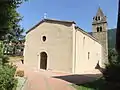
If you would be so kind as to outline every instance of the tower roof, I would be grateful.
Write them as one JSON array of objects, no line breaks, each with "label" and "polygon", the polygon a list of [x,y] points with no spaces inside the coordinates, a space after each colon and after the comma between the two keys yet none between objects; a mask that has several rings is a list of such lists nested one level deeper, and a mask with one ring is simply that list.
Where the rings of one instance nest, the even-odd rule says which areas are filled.
[{"label": "tower roof", "polygon": [[103,12],[101,8],[99,7],[97,11],[96,15],[93,19],[93,24],[103,23],[103,22],[107,23],[106,17]]},{"label": "tower roof", "polygon": [[99,6],[96,16],[104,16],[104,14],[101,8]]}]

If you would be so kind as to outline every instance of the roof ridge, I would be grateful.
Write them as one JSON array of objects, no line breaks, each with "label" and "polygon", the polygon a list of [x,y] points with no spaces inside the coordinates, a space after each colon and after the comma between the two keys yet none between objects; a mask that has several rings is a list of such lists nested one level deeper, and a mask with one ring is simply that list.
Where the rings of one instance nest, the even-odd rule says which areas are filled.
[{"label": "roof ridge", "polygon": [[45,20],[56,21],[62,22],[66,22],[75,23],[75,21],[69,20],[62,20],[58,19],[60,20],[56,19],[43,19]]},{"label": "roof ridge", "polygon": [[39,22],[26,32],[26,35],[28,33],[35,28],[41,24],[41,23],[49,21],[51,21],[61,22],[68,23],[72,23],[77,24],[73,21],[62,20],[52,19],[43,19]]}]

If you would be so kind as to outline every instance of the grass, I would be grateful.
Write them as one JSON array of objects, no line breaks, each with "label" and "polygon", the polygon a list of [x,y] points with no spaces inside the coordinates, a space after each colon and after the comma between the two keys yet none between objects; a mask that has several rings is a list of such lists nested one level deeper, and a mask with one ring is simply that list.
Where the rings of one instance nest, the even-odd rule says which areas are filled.
[{"label": "grass", "polygon": [[74,85],[72,86],[76,88],[76,90],[120,90],[120,87],[117,87],[113,85],[115,84],[110,84],[106,83],[104,79],[102,78],[101,78],[97,80],[96,81],[83,84],[78,85]]},{"label": "grass", "polygon": [[23,59],[23,56],[9,56],[9,61],[12,62],[21,61],[19,60]]},{"label": "grass", "polygon": [[19,80],[18,81],[16,90],[22,90],[22,89],[24,86],[27,78],[23,77],[15,77]]}]

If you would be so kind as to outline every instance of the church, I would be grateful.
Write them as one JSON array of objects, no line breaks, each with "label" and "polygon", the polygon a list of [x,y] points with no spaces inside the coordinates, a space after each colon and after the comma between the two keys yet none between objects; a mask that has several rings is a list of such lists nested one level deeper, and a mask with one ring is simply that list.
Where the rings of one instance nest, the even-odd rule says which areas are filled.
[{"label": "church", "polygon": [[49,70],[54,71],[67,72],[71,73],[78,74],[84,71],[94,70],[98,63],[101,67],[104,67],[104,63],[108,63],[108,48],[109,44],[108,31],[112,31],[107,29],[107,17],[106,17],[100,7],[98,10],[95,16],[94,18],[93,16],[92,28],[92,32],[87,32],[80,28],[81,27],[76,26],[76,23],[73,21],[69,21],[50,19],[44,19],[42,20],[36,25],[26,32],[26,38],[24,52],[24,60],[25,64],[30,66],[31,67],[39,69]]}]

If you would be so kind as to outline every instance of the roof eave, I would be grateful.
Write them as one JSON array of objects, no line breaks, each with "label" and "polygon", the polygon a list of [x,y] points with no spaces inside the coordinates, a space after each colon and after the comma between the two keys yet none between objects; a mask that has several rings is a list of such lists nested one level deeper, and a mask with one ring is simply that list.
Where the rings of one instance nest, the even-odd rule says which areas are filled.
[{"label": "roof eave", "polygon": [[45,21],[45,19],[42,20],[37,24],[27,31],[26,34],[28,33],[35,28]]},{"label": "roof eave", "polygon": [[100,44],[101,44],[97,39],[92,36],[93,35],[88,34],[88,32],[84,31],[84,30],[77,26],[76,29],[80,29],[78,30],[80,31],[92,39]]},{"label": "roof eave", "polygon": [[69,23],[73,24],[71,23],[76,24],[74,21],[65,21],[52,19],[44,19],[42,20],[37,24],[27,31],[26,34],[27,34],[31,31],[42,23],[46,21],[46,22],[49,21],[53,21],[62,22]]}]

